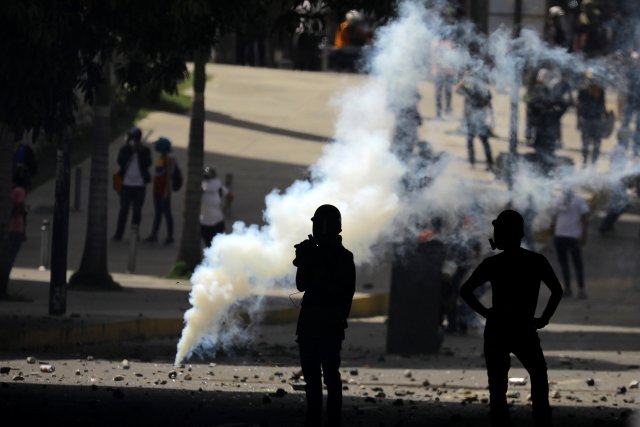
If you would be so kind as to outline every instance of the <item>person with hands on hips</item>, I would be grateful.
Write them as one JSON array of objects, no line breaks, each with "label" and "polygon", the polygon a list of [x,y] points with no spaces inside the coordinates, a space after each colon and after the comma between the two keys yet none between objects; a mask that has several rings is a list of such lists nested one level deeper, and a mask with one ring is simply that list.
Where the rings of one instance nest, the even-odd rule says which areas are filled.
[{"label": "person with hands on hips", "polygon": [[304,292],[296,332],[300,353],[301,367],[306,383],[305,387],[307,406],[304,426],[322,427],[322,375],[327,389],[327,426],[341,427],[342,393],[342,384],[339,369],[341,361],[340,356],[341,347],[355,289],[355,267],[353,254],[342,245],[341,228],[341,215],[338,209],[331,205],[322,205],[316,210],[312,219],[313,225],[313,234],[306,240],[294,246],[296,255],[293,264],[297,267],[296,284],[298,290]]},{"label": "person with hands on hips", "polygon": [[[546,364],[537,331],[547,325],[559,305],[563,292],[562,287],[549,262],[543,255],[520,247],[524,234],[524,221],[522,216],[514,210],[504,210],[492,223],[494,227],[494,239],[490,239],[493,249],[503,250],[499,254],[485,258],[460,289],[460,296],[470,307],[487,319],[484,334],[484,353],[488,377],[490,397],[490,415],[492,426],[508,426],[510,422],[506,396],[511,352],[518,358],[530,375],[534,422],[536,427],[551,426],[551,413],[548,395],[549,389]],[[488,281],[492,289],[492,306],[488,309],[475,296],[473,291]],[[535,317],[541,281],[550,289],[551,295],[541,316]]]}]

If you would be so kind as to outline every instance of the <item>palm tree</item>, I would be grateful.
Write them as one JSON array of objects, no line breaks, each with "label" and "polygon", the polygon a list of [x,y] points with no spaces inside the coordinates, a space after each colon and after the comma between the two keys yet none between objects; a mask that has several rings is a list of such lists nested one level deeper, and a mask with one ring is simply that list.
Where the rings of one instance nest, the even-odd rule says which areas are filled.
[{"label": "palm tree", "polygon": [[198,51],[194,59],[193,82],[194,97],[193,95],[191,112],[188,149],[188,158],[185,194],[185,201],[183,211],[183,228],[177,260],[172,275],[184,276],[193,270],[199,263],[201,259],[199,224],[199,212],[201,200],[201,180],[204,158],[204,125],[205,115],[204,92],[206,84],[206,63],[208,55],[205,51]]},{"label": "palm tree", "polygon": [[112,278],[108,271],[107,262],[107,222],[108,208],[107,195],[110,131],[111,89],[111,65],[108,61],[103,67],[103,78],[95,92],[95,96],[90,178],[89,191],[89,201],[84,249],[79,269],[72,275],[69,281],[69,286],[100,289],[120,287]]}]

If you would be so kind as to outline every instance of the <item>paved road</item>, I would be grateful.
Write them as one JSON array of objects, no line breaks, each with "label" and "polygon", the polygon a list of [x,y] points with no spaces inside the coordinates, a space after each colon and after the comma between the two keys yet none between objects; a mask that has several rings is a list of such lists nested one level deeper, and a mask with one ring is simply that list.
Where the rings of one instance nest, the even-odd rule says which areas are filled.
[{"label": "paved road", "polygon": [[[24,421],[40,423],[55,420],[56,425],[201,425],[220,426],[232,422],[246,422],[263,426],[300,426],[303,410],[303,393],[293,388],[293,374],[299,370],[292,329],[288,326],[264,326],[255,331],[256,340],[249,348],[238,348],[234,355],[219,355],[213,362],[208,358],[176,369],[171,363],[176,341],[126,342],[117,347],[95,346],[72,350],[62,357],[50,354],[8,354],[1,358],[0,366],[12,369],[0,377],[0,408]],[[352,322],[348,334],[352,336],[344,345],[342,375],[345,391],[345,426],[422,426],[426,425],[487,426],[487,401],[486,378],[480,353],[481,337],[448,337],[446,348],[440,355],[409,358],[384,354],[384,344],[378,337],[384,334],[383,318]],[[617,389],[637,379],[637,359],[625,353],[594,351],[583,359],[568,356],[562,340],[548,335],[542,339],[559,349],[548,351],[552,401],[556,423],[560,426],[624,426],[640,397],[637,389],[630,389],[623,394]],[[512,409],[519,426],[530,426],[529,385],[510,385]],[[526,373],[516,361],[510,375],[514,377],[526,377]],[[55,366],[55,373],[41,373],[39,367],[44,361]],[[29,365],[25,358],[30,355],[39,360]],[[130,369],[124,369],[122,360],[126,356]],[[596,382],[592,387],[586,383],[590,377]],[[278,389],[284,390],[284,397],[278,397]]]}]

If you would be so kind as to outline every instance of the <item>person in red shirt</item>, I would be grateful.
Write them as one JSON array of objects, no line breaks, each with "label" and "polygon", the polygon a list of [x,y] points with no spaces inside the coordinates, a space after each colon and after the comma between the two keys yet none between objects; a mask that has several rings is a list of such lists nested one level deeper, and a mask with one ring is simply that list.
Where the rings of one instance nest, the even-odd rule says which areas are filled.
[{"label": "person in red shirt", "polygon": [[153,188],[154,216],[151,234],[144,240],[147,242],[156,242],[159,229],[163,217],[165,218],[167,227],[167,236],[165,240],[165,244],[169,244],[173,243],[173,219],[171,209],[172,176],[174,171],[175,161],[169,154],[171,151],[171,142],[168,138],[161,137],[155,143],[155,150],[160,154],[155,163],[155,171],[153,179]]},{"label": "person in red shirt", "polygon": [[3,259],[0,259],[0,299],[6,298],[10,274],[17,255],[23,242],[26,238],[25,229],[25,223],[27,211],[25,206],[26,190],[29,177],[29,171],[22,165],[17,165],[14,171],[13,182],[14,183],[11,193],[11,214],[7,228],[8,235],[4,242]]}]

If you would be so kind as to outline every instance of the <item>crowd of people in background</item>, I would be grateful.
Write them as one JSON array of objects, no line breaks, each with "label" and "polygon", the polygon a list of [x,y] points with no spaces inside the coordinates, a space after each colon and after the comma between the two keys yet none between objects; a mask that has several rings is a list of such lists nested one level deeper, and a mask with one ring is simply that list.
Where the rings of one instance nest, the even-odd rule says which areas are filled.
[{"label": "crowd of people in background", "polygon": [[[152,183],[152,190],[154,214],[150,234],[143,240],[147,243],[156,243],[163,220],[166,225],[165,245],[171,245],[174,241],[174,223],[171,205],[172,193],[181,190],[183,180],[182,173],[174,156],[172,156],[172,141],[165,137],[158,138],[152,145],[157,155],[156,162],[152,162],[151,151],[143,141],[141,129],[134,127],[127,132],[125,142],[119,150],[117,158],[118,168],[114,175],[114,190],[119,193],[120,205],[115,232],[112,239],[117,242],[122,240],[130,210],[132,211],[131,228],[133,238],[138,238],[147,184]],[[232,192],[218,179],[216,169],[210,166],[204,166],[201,186],[202,192],[200,222],[202,239],[205,247],[209,246],[214,236],[225,231],[224,212],[230,205],[233,199]],[[149,171],[153,163],[153,171]]]}]

